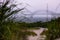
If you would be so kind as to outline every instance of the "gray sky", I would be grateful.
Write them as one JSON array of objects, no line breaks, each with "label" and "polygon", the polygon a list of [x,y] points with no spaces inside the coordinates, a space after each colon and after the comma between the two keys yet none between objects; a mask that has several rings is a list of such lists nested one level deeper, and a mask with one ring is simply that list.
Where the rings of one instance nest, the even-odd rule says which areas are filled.
[{"label": "gray sky", "polygon": [[[26,7],[33,10],[46,10],[47,4],[48,2],[48,6],[49,10],[55,11],[55,10],[58,5],[60,5],[60,0],[14,0],[18,2],[16,3],[26,3],[30,5],[32,7]],[[59,9],[55,12],[59,12],[60,6]]]},{"label": "gray sky", "polygon": [[[39,10],[47,10],[47,3],[48,5],[48,10],[51,11],[55,12],[60,13],[60,0],[15,0],[18,4],[21,3],[23,3],[23,6],[26,6],[26,3],[30,5],[31,6],[27,6],[26,8],[33,12]],[[48,17],[45,15],[36,15],[38,14],[34,15],[34,17]],[[49,15],[50,18],[52,15]],[[18,7],[20,7],[19,5]],[[57,9],[56,10],[56,8],[57,8]],[[45,14],[46,14],[46,13],[45,12]]]},{"label": "gray sky", "polygon": [[[27,6],[26,7],[27,9],[33,12],[39,10],[47,10],[47,3],[48,5],[48,10],[51,11],[55,12],[60,13],[60,0],[16,0],[14,1],[18,3],[17,4],[23,3],[23,5],[22,6],[18,5],[17,7],[19,8]],[[39,16],[38,17],[40,16],[41,17],[46,17],[46,15],[37,15],[36,13],[35,17]],[[29,4],[29,6],[25,5],[28,4]],[[44,13],[42,14],[47,14],[45,13]],[[51,15],[48,16],[51,17]],[[56,8],[57,8],[57,9],[56,10]]]},{"label": "gray sky", "polygon": [[[48,5],[48,10],[59,12],[60,13],[59,9],[60,11],[60,0],[15,0],[18,4],[21,3],[25,3],[21,6],[26,6],[26,3],[30,5],[30,6],[31,7],[27,6],[28,9],[33,11],[36,10],[46,10],[47,8],[47,3]],[[56,11],[56,7],[58,7],[57,11]],[[2,2],[4,0],[0,0]],[[19,5],[18,7],[20,7]]]}]

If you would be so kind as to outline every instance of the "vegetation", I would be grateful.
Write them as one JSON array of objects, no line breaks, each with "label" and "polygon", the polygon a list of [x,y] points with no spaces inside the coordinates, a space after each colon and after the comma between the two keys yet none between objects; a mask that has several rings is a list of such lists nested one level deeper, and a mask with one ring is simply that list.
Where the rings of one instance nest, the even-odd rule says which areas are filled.
[{"label": "vegetation", "polygon": [[48,30],[42,33],[42,34],[46,35],[46,40],[54,40],[58,38],[60,38],[60,17],[54,20],[49,21],[44,23],[44,25]]},{"label": "vegetation", "polygon": [[20,11],[24,10],[24,8],[20,9],[13,10],[14,7],[15,9],[16,5],[12,4],[12,5],[9,6],[11,7],[7,7],[7,6],[9,3],[9,1],[5,1],[7,2],[2,5],[0,5],[0,40],[27,40],[26,36],[27,37],[29,35],[34,35],[32,36],[38,35],[33,32],[27,31],[30,29],[35,29],[37,27],[41,27],[49,29],[41,34],[41,35],[45,34],[46,36],[46,40],[55,40],[56,38],[60,38],[60,18],[57,18],[57,19],[46,22],[41,22],[29,23],[21,22],[23,23],[15,22],[13,21],[15,20],[9,20],[11,17],[13,19],[11,16],[19,12]]},{"label": "vegetation", "polygon": [[24,26],[21,25],[25,23],[23,23],[21,24],[17,22],[14,22],[14,20],[9,20],[9,18],[12,18],[13,19],[11,16],[16,13],[18,13],[18,12],[23,10],[25,8],[13,10],[14,7],[15,9],[16,5],[12,4],[12,5],[9,6],[11,7],[7,7],[7,6],[9,3],[9,1],[5,1],[7,2],[1,5],[0,6],[0,40],[27,40],[26,37],[26,36],[31,35],[37,35],[33,32],[27,31],[28,27],[27,29],[24,24]]},{"label": "vegetation", "polygon": [[46,35],[46,39],[44,40],[54,40],[58,38],[60,38],[60,17],[59,17],[55,19],[53,19],[50,21],[45,22],[41,22],[29,23],[24,24],[28,27],[35,28],[33,27],[38,27],[47,28],[48,30],[43,32],[41,35]]},{"label": "vegetation", "polygon": [[35,27],[40,27],[49,29],[41,34],[42,35],[46,35],[46,39],[44,40],[54,40],[58,38],[60,38],[60,17],[59,17],[55,19],[50,20],[52,21],[43,22],[39,22],[31,23],[26,23],[22,25],[25,25],[27,27],[34,28]]}]

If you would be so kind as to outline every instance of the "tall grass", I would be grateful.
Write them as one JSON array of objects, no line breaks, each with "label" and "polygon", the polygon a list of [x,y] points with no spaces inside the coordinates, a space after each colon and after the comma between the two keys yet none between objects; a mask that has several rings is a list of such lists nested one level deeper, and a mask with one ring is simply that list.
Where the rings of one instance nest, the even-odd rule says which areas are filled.
[{"label": "tall grass", "polygon": [[46,28],[49,29],[41,34],[47,35],[46,36],[46,40],[54,40],[58,38],[60,38],[60,17],[54,20],[50,20],[52,21],[46,22],[44,23]]},{"label": "tall grass", "polygon": [[[8,20],[8,18],[11,18],[10,16],[12,16],[13,14],[18,13],[19,11],[22,11],[25,8],[13,10],[13,8],[15,8],[17,6],[13,4],[12,5],[10,5],[10,7],[7,7],[8,4],[9,4],[9,1],[6,1],[6,3],[0,6],[0,40],[27,40],[27,38],[26,38],[28,35],[37,35],[34,32],[27,31],[28,27],[24,26],[23,24],[25,24],[25,23],[20,24],[20,23],[17,22],[14,22],[14,20]],[[7,20],[6,20],[7,19]]]}]

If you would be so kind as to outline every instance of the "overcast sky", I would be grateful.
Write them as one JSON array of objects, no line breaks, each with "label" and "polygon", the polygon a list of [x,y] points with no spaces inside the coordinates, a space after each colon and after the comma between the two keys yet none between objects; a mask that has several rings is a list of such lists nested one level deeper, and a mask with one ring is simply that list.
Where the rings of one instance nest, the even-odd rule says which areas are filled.
[{"label": "overcast sky", "polygon": [[[26,4],[29,4],[29,6],[25,7],[31,11],[43,10],[47,10],[47,4],[48,6],[48,10],[51,11],[55,12],[60,13],[60,0],[15,0],[18,4],[21,3],[23,3],[23,6],[26,6]],[[33,17],[48,17],[45,15],[37,15],[37,14]],[[48,16],[51,17],[51,15]],[[20,7],[19,5],[18,7]],[[29,15],[28,14],[28,16],[29,16]]]},{"label": "overcast sky", "polygon": [[[18,4],[23,3],[22,7],[26,6],[27,9],[33,12],[39,10],[47,10],[47,4],[48,6],[48,10],[51,11],[55,12],[60,13],[60,0],[14,0],[14,2],[16,2]],[[47,15],[41,15],[40,17],[45,17]],[[38,16],[39,17],[37,14],[34,16],[37,17]],[[18,6],[20,8],[21,8],[19,4]],[[12,0],[12,2],[13,2],[13,1]],[[27,7],[27,5],[28,5],[28,6]],[[56,10],[56,8],[57,8],[57,9]],[[50,16],[50,15],[49,14],[49,16]]]},{"label": "overcast sky", "polygon": [[[48,10],[52,11],[60,12],[59,9],[60,11],[60,0],[14,0],[19,4],[20,3],[24,3],[23,7],[24,6],[27,6],[25,5],[26,3],[30,5],[30,8],[29,6],[26,8],[33,10],[31,11],[36,10],[46,10],[47,8],[47,3],[48,5]],[[0,0],[0,1],[4,1],[2,0]],[[57,11],[56,10],[57,7]]]},{"label": "overcast sky", "polygon": [[[55,10],[57,6],[58,8],[56,12],[59,12],[60,7],[59,4],[60,6],[60,0],[14,0],[18,3],[26,3],[30,5],[30,9],[28,6],[29,9],[36,10],[46,10],[47,8],[47,3],[48,5],[48,10],[55,11]],[[59,6],[59,7],[58,7],[58,6]]]}]

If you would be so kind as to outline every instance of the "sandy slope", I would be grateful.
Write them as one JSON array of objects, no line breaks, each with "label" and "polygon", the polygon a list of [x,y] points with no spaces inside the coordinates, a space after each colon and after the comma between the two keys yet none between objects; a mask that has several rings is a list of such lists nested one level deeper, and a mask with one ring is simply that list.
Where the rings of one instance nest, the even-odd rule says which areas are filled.
[{"label": "sandy slope", "polygon": [[28,36],[28,39],[31,40],[44,40],[45,35],[41,36],[40,34],[45,30],[45,28],[42,28],[34,30],[29,30],[34,32],[38,35],[36,36]]}]

